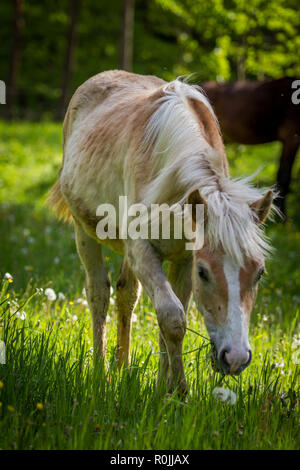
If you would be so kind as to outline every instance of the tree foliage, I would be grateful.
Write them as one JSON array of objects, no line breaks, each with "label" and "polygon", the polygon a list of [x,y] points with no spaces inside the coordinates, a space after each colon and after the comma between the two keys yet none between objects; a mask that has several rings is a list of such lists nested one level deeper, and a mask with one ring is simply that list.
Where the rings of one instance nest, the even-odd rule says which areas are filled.
[{"label": "tree foliage", "polygon": [[[137,73],[154,74],[169,80],[179,75],[197,72],[197,81],[277,78],[281,76],[300,76],[299,54],[300,46],[300,11],[296,0],[135,0],[135,13],[133,59],[133,71]],[[17,99],[14,115],[30,117],[52,117],[62,92],[61,88],[65,71],[68,31],[70,23],[70,0],[43,0],[24,0],[19,72],[16,79]],[[122,17],[122,0],[103,1],[83,0],[78,17],[77,37],[69,89],[73,92],[75,88],[92,75],[107,69],[119,68],[120,64]],[[13,46],[13,22],[14,8],[10,2],[1,2],[0,7],[1,26],[0,31],[0,79],[9,81],[9,64]]]}]

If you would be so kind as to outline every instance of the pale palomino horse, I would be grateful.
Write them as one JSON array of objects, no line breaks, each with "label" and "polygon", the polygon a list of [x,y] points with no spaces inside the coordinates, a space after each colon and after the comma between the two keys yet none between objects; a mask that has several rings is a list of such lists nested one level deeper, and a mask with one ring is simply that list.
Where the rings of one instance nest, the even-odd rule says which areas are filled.
[{"label": "pale palomino horse", "polygon": [[[52,189],[50,203],[59,217],[73,220],[76,236],[76,246],[86,272],[86,290],[93,321],[94,352],[96,357],[102,358],[105,352],[105,323],[110,293],[110,284],[105,268],[101,243],[122,254],[124,258],[116,288],[116,301],[118,313],[117,358],[120,364],[128,364],[130,360],[131,317],[138,299],[140,282],[150,298],[158,318],[160,355],[158,383],[166,383],[171,391],[176,389],[184,393],[187,389],[182,357],[182,348],[186,327],[186,315],[192,291],[198,309],[203,313],[206,326],[215,347],[217,362],[225,374],[238,374],[251,362],[251,351],[248,339],[249,318],[256,298],[258,281],[264,272],[264,257],[269,248],[262,231],[262,226],[272,206],[273,191],[262,192],[243,180],[230,180],[227,159],[214,112],[200,89],[177,80],[168,83],[154,76],[143,76],[115,70],[101,73],[88,80],[77,89],[68,107],[63,126],[63,141],[64,158],[58,181]],[[176,239],[108,239],[100,241],[96,234],[97,218],[96,211],[99,204],[108,203],[117,208],[120,194],[127,196],[130,203],[159,204],[189,203],[194,205],[203,204],[205,208],[204,246],[198,250],[186,250],[184,240]],[[169,273],[165,274],[161,264],[165,260],[169,260]]]}]

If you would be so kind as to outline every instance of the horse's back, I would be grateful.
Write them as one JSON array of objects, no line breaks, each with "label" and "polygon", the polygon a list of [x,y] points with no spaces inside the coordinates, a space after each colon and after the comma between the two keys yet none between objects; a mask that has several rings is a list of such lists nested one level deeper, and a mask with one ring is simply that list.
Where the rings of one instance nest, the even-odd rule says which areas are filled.
[{"label": "horse's back", "polygon": [[122,95],[124,95],[144,90],[154,90],[165,83],[162,79],[154,76],[144,76],[120,70],[110,70],[95,75],[87,80],[80,86],[76,90],[69,104],[66,114],[63,127],[64,143],[71,133],[73,129],[74,124],[81,121],[95,110],[100,105],[110,101],[112,105],[118,101]]},{"label": "horse's back", "polygon": [[284,125],[291,129],[293,123],[300,119],[299,112],[293,104],[291,98],[293,91],[292,86],[293,78],[285,77],[277,80],[263,81],[239,81],[220,84],[213,82],[207,82],[203,86],[216,111],[224,135],[230,140],[246,144],[251,144],[262,143],[281,139],[281,130]]}]

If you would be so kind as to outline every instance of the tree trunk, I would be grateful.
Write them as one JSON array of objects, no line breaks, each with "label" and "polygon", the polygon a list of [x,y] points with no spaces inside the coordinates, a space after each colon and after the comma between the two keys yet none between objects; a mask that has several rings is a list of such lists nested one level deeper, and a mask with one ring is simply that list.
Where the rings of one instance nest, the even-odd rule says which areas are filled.
[{"label": "tree trunk", "polygon": [[123,0],[123,17],[122,24],[121,47],[121,53],[120,68],[127,71],[132,71],[133,42],[134,20],[134,0]]},{"label": "tree trunk", "polygon": [[74,62],[74,56],[77,40],[77,30],[79,14],[80,4],[80,0],[70,0],[70,19],[69,28],[67,34],[67,45],[63,75],[61,90],[61,95],[59,100],[59,104],[57,113],[57,117],[59,120],[63,119],[67,107],[70,91],[70,87],[72,75],[73,66]]},{"label": "tree trunk", "polygon": [[20,69],[21,55],[21,37],[23,26],[23,14],[24,0],[13,0],[14,8],[14,15],[12,31],[12,47],[10,61],[9,72],[6,90],[7,94],[6,104],[4,114],[7,119],[11,119],[13,116],[13,109],[15,102],[17,94],[17,81]]}]

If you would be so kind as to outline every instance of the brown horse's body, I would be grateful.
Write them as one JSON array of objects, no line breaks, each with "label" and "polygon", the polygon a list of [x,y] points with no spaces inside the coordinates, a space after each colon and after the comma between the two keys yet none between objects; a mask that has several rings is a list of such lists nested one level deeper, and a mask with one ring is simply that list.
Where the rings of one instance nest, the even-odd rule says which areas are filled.
[{"label": "brown horse's body", "polygon": [[300,144],[300,104],[292,104],[292,94],[296,91],[291,87],[295,79],[289,78],[283,78],[278,80],[261,82],[253,81],[239,81],[231,83],[219,84],[212,82],[205,83],[203,87],[210,101],[213,105],[221,127],[222,132],[225,138],[231,141],[244,144],[260,144],[275,141],[282,141],[283,147],[277,177],[277,182],[281,197],[278,201],[278,205],[285,213],[285,198],[289,191],[293,164]]}]

